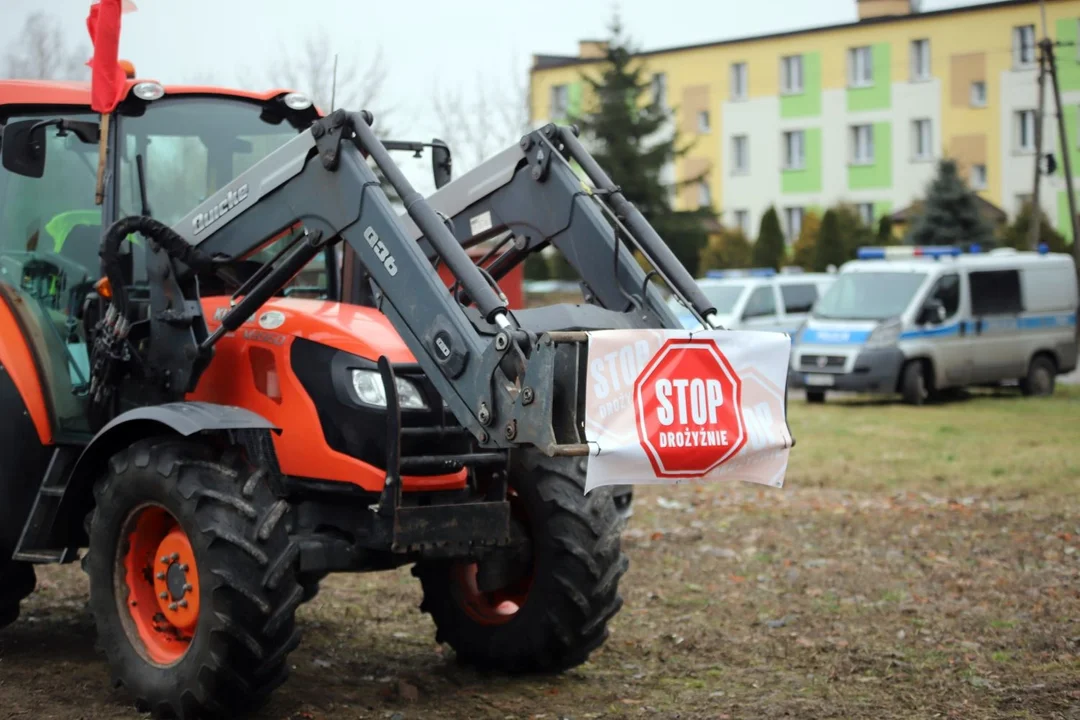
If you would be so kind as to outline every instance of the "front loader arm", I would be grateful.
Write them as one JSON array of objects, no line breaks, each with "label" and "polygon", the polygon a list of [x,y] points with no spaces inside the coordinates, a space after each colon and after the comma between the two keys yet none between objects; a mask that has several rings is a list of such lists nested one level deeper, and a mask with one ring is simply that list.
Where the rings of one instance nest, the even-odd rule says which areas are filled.
[{"label": "front loader arm", "polygon": [[[338,112],[321,121],[261,161],[190,213],[173,229],[205,257],[238,260],[288,227],[301,222],[308,234],[251,285],[200,349],[204,357],[223,334],[236,329],[328,243],[342,239],[351,246],[381,292],[381,307],[459,422],[476,437],[482,447],[508,448],[527,440],[507,431],[517,396],[531,340],[510,325],[505,305],[432,209],[410,185],[370,129],[366,116]],[[490,328],[481,333],[451,296],[420,245],[407,232],[363,155],[370,154],[401,196],[414,224],[424,228],[443,259],[477,304]],[[526,415],[540,415],[546,410],[538,401]],[[544,426],[543,418],[528,424]]]}]

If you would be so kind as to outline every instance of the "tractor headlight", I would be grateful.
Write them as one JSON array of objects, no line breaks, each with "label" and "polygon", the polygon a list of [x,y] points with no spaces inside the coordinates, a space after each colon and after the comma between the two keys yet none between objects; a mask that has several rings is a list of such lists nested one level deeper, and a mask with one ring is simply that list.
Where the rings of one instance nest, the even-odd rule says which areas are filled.
[{"label": "tractor headlight", "polygon": [[[369,405],[386,408],[387,404],[386,390],[380,373],[374,370],[358,369],[352,369],[352,381],[353,387],[360,401]],[[410,381],[400,377],[395,377],[400,409],[417,409],[422,410],[428,408],[418,387]]]}]

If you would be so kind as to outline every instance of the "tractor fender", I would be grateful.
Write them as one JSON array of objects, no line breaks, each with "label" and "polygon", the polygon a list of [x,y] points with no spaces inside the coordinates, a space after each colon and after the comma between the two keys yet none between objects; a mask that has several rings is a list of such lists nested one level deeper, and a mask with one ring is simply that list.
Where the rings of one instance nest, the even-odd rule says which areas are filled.
[{"label": "tractor fender", "polygon": [[64,517],[73,525],[81,527],[82,518],[92,507],[92,485],[109,459],[118,452],[138,441],[150,437],[173,434],[183,437],[189,437],[202,433],[214,433],[245,430],[279,431],[275,425],[260,415],[244,408],[198,401],[194,402],[176,402],[135,408],[119,415],[104,426],[84,448],[68,477],[68,482],[61,505]]}]

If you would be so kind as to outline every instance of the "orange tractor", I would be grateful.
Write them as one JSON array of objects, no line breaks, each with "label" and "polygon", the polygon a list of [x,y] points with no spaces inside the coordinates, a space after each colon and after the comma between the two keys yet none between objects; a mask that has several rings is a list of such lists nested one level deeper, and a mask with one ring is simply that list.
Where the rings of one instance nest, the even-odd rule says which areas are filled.
[{"label": "orange tractor", "polygon": [[[428,143],[438,190],[426,199],[416,192],[371,130],[368,113],[337,111],[323,118],[303,94],[176,87],[131,78],[108,124],[90,110],[88,85],[0,81],[0,424],[0,628],[17,620],[20,602],[35,589],[35,565],[83,560],[98,639],[113,676],[143,709],[164,717],[234,717],[256,707],[287,678],[289,654],[300,641],[294,614],[327,573],[383,570],[412,564],[438,635],[464,663],[511,672],[563,670],[583,662],[606,639],[608,621],[621,609],[618,582],[628,566],[618,540],[630,495],[605,488],[583,493],[588,453],[582,423],[587,331],[611,328],[680,328],[680,323],[632,255],[632,243],[704,323],[714,312],[685,269],[582,146],[572,128],[543,126],[460,179],[450,180],[450,151],[439,141]],[[563,253],[581,275],[587,304],[510,310],[497,284],[548,245]],[[95,203],[99,151],[104,147],[103,200]],[[392,186],[405,211],[390,201],[381,183]]]}]

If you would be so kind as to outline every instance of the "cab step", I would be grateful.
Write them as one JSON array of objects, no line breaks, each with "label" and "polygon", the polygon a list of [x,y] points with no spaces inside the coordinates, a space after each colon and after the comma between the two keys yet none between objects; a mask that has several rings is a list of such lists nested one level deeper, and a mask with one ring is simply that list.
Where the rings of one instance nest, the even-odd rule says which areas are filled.
[{"label": "cab step", "polygon": [[80,455],[81,446],[55,446],[30,513],[13,555],[14,560],[39,564],[74,562],[78,553],[76,548],[57,549],[49,546],[54,524],[61,501],[66,491],[71,470]]}]

